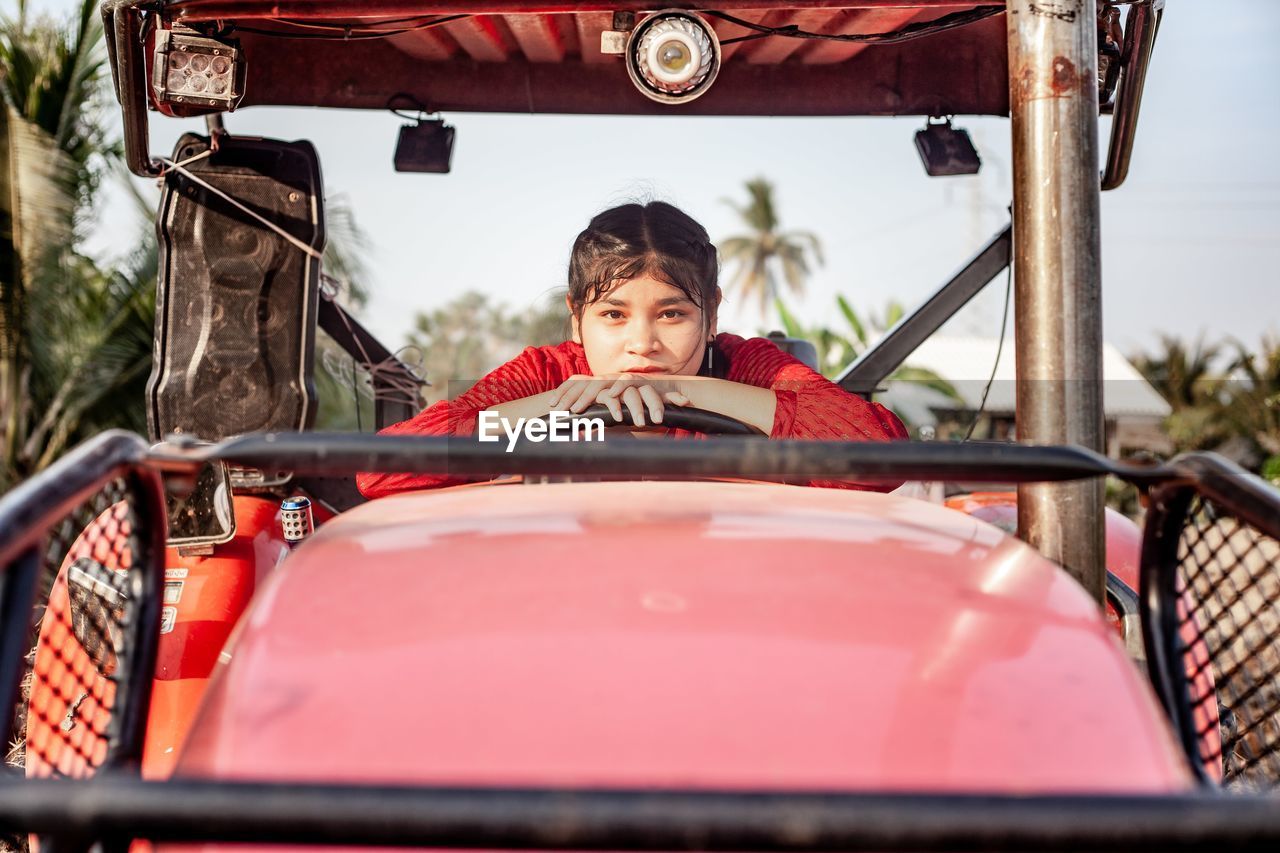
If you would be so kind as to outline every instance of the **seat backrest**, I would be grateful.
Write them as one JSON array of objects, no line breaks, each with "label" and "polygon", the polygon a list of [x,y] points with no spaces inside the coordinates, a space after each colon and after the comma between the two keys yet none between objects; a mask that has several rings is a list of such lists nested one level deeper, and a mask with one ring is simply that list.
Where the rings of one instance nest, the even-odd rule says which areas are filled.
[{"label": "seat backrest", "polygon": [[819,370],[816,347],[809,341],[799,338],[788,337],[781,331],[776,330],[768,333],[767,339],[774,343],[781,349],[816,371]]}]

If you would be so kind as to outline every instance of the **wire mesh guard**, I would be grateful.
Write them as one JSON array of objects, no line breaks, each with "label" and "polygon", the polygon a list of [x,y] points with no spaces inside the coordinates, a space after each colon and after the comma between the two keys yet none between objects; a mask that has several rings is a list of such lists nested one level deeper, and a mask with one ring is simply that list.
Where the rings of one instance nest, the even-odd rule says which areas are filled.
[{"label": "wire mesh guard", "polygon": [[120,737],[118,721],[128,692],[125,688],[135,643],[142,553],[137,495],[127,479],[115,478],[50,529],[40,555],[36,605],[32,615],[31,642],[6,761],[12,767],[24,768],[26,776],[88,777],[110,760]]},{"label": "wire mesh guard", "polygon": [[1178,651],[1185,667],[1191,714],[1203,766],[1230,791],[1280,791],[1280,541],[1231,516],[1198,495],[1191,500],[1177,547]]}]

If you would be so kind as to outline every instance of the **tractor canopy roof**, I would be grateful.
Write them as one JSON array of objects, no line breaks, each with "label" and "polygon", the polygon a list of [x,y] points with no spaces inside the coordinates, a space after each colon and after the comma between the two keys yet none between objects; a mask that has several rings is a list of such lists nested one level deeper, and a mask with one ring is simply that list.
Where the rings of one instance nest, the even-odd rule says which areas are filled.
[{"label": "tractor canopy roof", "polygon": [[[442,111],[614,114],[767,115],[900,115],[1007,114],[1009,98],[1004,2],[946,0],[724,0],[707,6],[677,2],[514,0],[180,0],[163,4],[162,18],[215,37],[238,39],[244,53],[246,80],[241,105],[293,105],[379,109],[419,105]],[[695,100],[672,104],[645,98],[630,81],[622,55],[602,52],[602,36],[618,45],[631,25],[665,6],[697,8],[720,42],[721,61],[714,84]]]}]

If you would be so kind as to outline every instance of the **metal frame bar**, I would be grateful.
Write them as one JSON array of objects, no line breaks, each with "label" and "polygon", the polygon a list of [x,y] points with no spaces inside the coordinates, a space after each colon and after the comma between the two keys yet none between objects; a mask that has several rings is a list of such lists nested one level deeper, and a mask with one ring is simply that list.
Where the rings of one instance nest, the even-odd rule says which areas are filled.
[{"label": "metal frame bar", "polygon": [[1189,698],[1190,694],[1183,659],[1173,652],[1179,647],[1177,603],[1179,596],[1176,586],[1178,565],[1177,548],[1189,506],[1195,494],[1193,486],[1167,485],[1152,490],[1148,512],[1144,527],[1140,565],[1140,615],[1147,656],[1149,678],[1164,708],[1193,773],[1202,786],[1211,782],[1203,768]]},{"label": "metal frame bar", "polygon": [[25,666],[25,658],[30,647],[32,610],[36,595],[40,565],[39,546],[31,545],[23,552],[0,565],[0,714],[5,715],[0,721],[0,746],[7,750],[14,739],[15,709],[21,693],[21,681]]},{"label": "metal frame bar", "polygon": [[[106,767],[140,767],[154,679],[162,612],[167,538],[167,512],[162,481],[158,473],[143,466],[136,466],[128,473],[139,496],[138,521],[144,531],[140,536],[143,552],[134,555],[135,564],[145,568],[132,574],[133,587],[129,592],[139,603],[136,615],[138,622],[131,639],[137,644],[131,656],[132,666],[118,678],[118,692],[129,697],[121,714],[113,715],[111,727],[118,737],[116,748]],[[146,567],[152,567],[149,575]]]},{"label": "metal frame bar", "polygon": [[[1280,814],[1273,797],[1191,794],[1034,796],[767,791],[504,789],[196,781],[144,782],[126,772],[86,781],[0,781],[0,825],[77,846],[99,838],[122,850],[129,839],[534,850],[948,851],[1269,850],[1280,844]],[[870,475],[917,476],[928,470],[991,480],[1088,478],[1110,473],[1151,488],[1152,499],[1143,546],[1140,604],[1151,677],[1175,725],[1191,765],[1204,785],[1177,636],[1177,546],[1191,496],[1199,493],[1260,530],[1280,537],[1280,492],[1215,454],[1190,454],[1163,466],[1127,466],[1081,448],[990,444],[942,445],[743,441],[722,439],[701,443],[718,465],[737,457],[736,471],[771,467],[791,473],[831,473],[851,465]],[[0,499],[0,528],[19,533],[0,547],[0,565],[37,564],[44,531],[111,476],[138,476],[156,536],[164,535],[157,472],[187,473],[206,458],[261,461],[324,473],[350,468],[369,470],[438,470],[442,464],[546,471],[549,463],[593,467],[585,445],[532,445],[508,455],[503,447],[420,437],[295,435],[249,436],[210,447],[147,452],[137,436],[109,432]],[[625,443],[593,449],[597,460],[616,457],[636,472],[659,473],[689,461],[681,443],[651,448]],[[23,604],[13,578],[35,576],[29,571],[1,574],[5,663],[15,659],[12,633]],[[154,645],[139,649],[130,702],[130,731],[141,730]],[[161,589],[157,582],[139,598],[158,606]],[[140,635],[154,642],[154,606]],[[6,684],[14,674],[0,665]]]},{"label": "metal frame bar", "polygon": [[909,479],[985,482],[1070,481],[1113,475],[1142,485],[1163,482],[1178,475],[1164,466],[1121,463],[1084,448],[997,443],[781,441],[744,437],[720,437],[697,442],[639,442],[628,440],[558,443],[520,443],[509,453],[505,441],[480,442],[474,437],[310,433],[251,434],[214,445],[162,446],[149,459],[156,468],[188,473],[212,458],[255,468],[291,470],[299,474],[340,475],[364,472],[431,473],[481,477],[505,474],[606,476],[661,478],[731,477],[764,480],[847,478],[869,482],[899,482]]},{"label": "metal frame bar", "polygon": [[[4,631],[0,632],[0,700],[4,700],[13,670],[27,653],[41,558],[47,532],[115,477],[128,477],[139,499],[137,507],[143,551],[134,557],[143,569],[133,575],[137,584],[129,593],[139,601],[134,638],[138,645],[131,657],[132,665],[118,680],[120,693],[129,697],[119,718],[111,720],[113,732],[119,736],[108,766],[133,767],[141,757],[142,737],[148,714],[162,604],[164,554],[167,520],[160,473],[144,464],[149,450],[141,437],[115,429],[86,442],[40,473],[17,486],[0,499],[0,530],[7,533],[0,545],[0,577],[3,581],[0,614]],[[15,700],[0,705],[0,709],[13,708]]]},{"label": "metal frame bar", "polygon": [[1217,787],[1202,766],[1184,662],[1178,652],[1182,644],[1179,631],[1177,576],[1180,568],[1178,549],[1192,499],[1198,494],[1226,510],[1230,514],[1273,537],[1280,540],[1280,493],[1268,484],[1223,457],[1210,453],[1193,453],[1176,458],[1167,466],[1175,478],[1152,489],[1143,533],[1139,593],[1144,644],[1147,650],[1148,674],[1169,717],[1194,773],[1203,785]]},{"label": "metal frame bar", "polygon": [[162,164],[150,156],[148,131],[147,98],[145,87],[145,54],[142,36],[141,6],[153,4],[143,0],[106,0],[101,9],[108,50],[108,56],[116,83],[116,94],[122,110],[126,165],[133,173],[142,177],[159,177],[162,173]]},{"label": "metal frame bar", "polygon": [[[421,3],[410,0],[370,0],[356,5],[348,0],[300,0],[267,6],[235,0],[188,0],[163,5],[165,17],[194,22],[233,17],[246,20],[294,16],[334,20],[424,14],[424,7],[441,14],[470,14],[539,13],[644,10],[653,5],[642,0],[587,0],[571,4],[547,2],[532,7],[509,0],[451,0],[435,3]],[[157,8],[156,0],[106,0],[102,8],[109,62],[115,79],[117,100],[122,104],[126,163],[133,173],[152,178],[162,173],[160,163],[149,156],[145,83],[145,59],[141,34],[142,8]],[[1103,190],[1119,187],[1127,176],[1149,61],[1164,7],[1164,0],[1143,0],[1132,8],[1126,34],[1126,60],[1116,104],[1106,167],[1102,177]],[[1003,5],[1001,0],[791,0],[790,9],[958,8]],[[723,0],[715,6],[721,11],[758,8],[757,0]]]},{"label": "metal frame bar", "polygon": [[[1019,439],[1038,444],[1069,444],[1103,450],[1101,272],[1096,0],[1074,0],[1049,7],[1035,0],[1010,0],[1007,14],[1013,182],[1013,269],[1016,365],[1017,426]],[[1024,484],[1018,487],[1018,530],[1020,538],[1063,567],[1102,605],[1105,598],[1104,490],[1101,481],[1069,484]]]},{"label": "metal frame bar", "polygon": [[[0,499],[0,530],[6,533],[0,544],[0,566],[6,565],[28,547],[39,544],[47,527],[76,508],[95,493],[106,480],[128,470],[148,458],[148,444],[137,435],[121,430],[109,430],[78,446],[42,472],[17,485]],[[164,518],[163,503],[160,517]]]},{"label": "metal frame bar", "polygon": [[[133,173],[143,177],[158,177],[163,171],[161,163],[149,155],[147,71],[144,50],[144,10],[150,20],[156,17],[189,24],[233,18],[240,20],[304,17],[313,20],[372,19],[434,14],[460,14],[487,15],[511,13],[541,14],[646,10],[652,5],[641,0],[586,0],[572,3],[545,1],[531,7],[512,0],[444,0],[440,2],[405,0],[288,0],[282,3],[259,3],[246,0],[105,0],[102,9],[109,59],[123,116],[125,163]],[[788,0],[788,9],[836,9],[935,8],[941,10],[1004,6],[1003,0]],[[759,8],[757,0],[725,0],[714,8],[725,11]],[[584,102],[568,112],[604,112]],[[348,106],[372,107],[372,104],[352,104]],[[377,109],[384,109],[384,101],[378,100]],[[907,111],[914,112],[920,108],[916,104]],[[842,114],[825,110],[820,114]]]},{"label": "metal frame bar", "polygon": [[934,793],[765,792],[761,791],[506,789],[336,785],[179,780],[159,782],[116,778],[81,782],[35,780],[7,784],[0,800],[0,823],[23,830],[88,838],[415,847],[455,849],[672,851],[690,849],[709,851],[1071,851],[1274,850],[1280,842],[1280,813],[1273,798],[1255,796],[1223,798],[1204,795],[965,795]]},{"label": "metal frame bar", "polygon": [[1140,663],[1145,662],[1146,654],[1141,625],[1141,603],[1137,592],[1124,581],[1108,570],[1106,581],[1106,599],[1114,609],[1121,623],[1125,648],[1132,659]]},{"label": "metal frame bar", "polygon": [[892,372],[900,367],[921,344],[949,320],[1008,266],[1012,255],[1012,226],[1006,226],[955,274],[920,306],[900,321],[875,345],[850,364],[834,381],[848,391],[869,397]]}]

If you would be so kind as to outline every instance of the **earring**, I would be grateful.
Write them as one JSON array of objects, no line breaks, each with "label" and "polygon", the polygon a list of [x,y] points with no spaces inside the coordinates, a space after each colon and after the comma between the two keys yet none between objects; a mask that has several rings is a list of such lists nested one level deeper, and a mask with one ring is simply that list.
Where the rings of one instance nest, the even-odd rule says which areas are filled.
[{"label": "earring", "polygon": [[712,371],[713,367],[713,347],[709,341],[707,348],[707,371],[709,375]]}]

